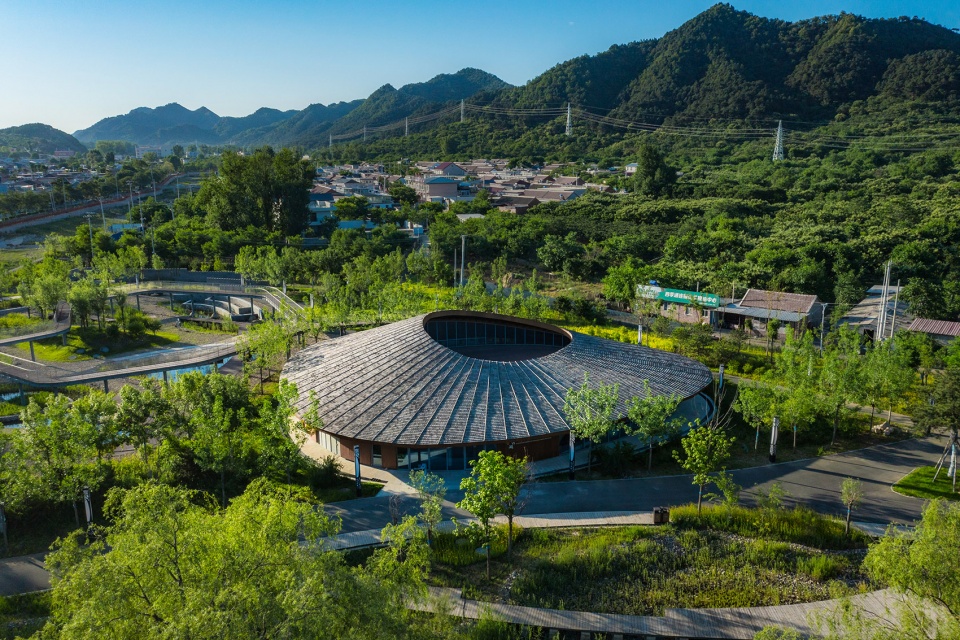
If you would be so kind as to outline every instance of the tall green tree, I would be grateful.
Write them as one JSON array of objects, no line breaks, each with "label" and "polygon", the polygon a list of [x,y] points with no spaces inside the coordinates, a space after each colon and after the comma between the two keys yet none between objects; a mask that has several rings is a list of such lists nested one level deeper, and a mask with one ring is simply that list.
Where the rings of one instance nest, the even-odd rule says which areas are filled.
[{"label": "tall green tree", "polygon": [[657,442],[667,440],[676,435],[679,431],[681,420],[672,418],[682,399],[676,394],[666,395],[655,394],[650,388],[648,380],[643,380],[644,395],[633,397],[628,406],[628,416],[631,424],[627,430],[647,441],[648,445],[648,472],[651,468],[653,449]]},{"label": "tall green tree", "polygon": [[584,381],[579,388],[571,388],[567,390],[564,401],[563,411],[571,432],[571,442],[569,446],[574,447],[574,438],[587,440],[590,444],[588,456],[588,473],[592,468],[593,445],[603,439],[611,430],[614,424],[616,407],[619,397],[619,384],[605,385],[602,381],[591,387],[588,374],[584,372]]},{"label": "tall green tree", "polygon": [[410,473],[410,484],[417,492],[421,505],[420,518],[427,527],[427,538],[428,544],[432,542],[433,533],[442,521],[442,508],[446,489],[443,477],[423,470],[415,470]]},{"label": "tall green tree", "polygon": [[487,578],[490,579],[490,552],[491,524],[492,518],[499,514],[506,516],[508,521],[508,556],[512,557],[513,519],[522,505],[521,490],[527,479],[526,458],[514,458],[493,450],[479,452],[479,457],[471,462],[471,474],[462,480],[460,487],[465,496],[457,505],[471,512],[478,518],[486,544],[487,568]]},{"label": "tall green tree", "polygon": [[86,428],[71,409],[69,400],[65,395],[53,395],[44,405],[32,398],[21,414],[22,426],[13,433],[11,440],[12,473],[8,477],[7,493],[16,510],[33,503],[71,504],[77,525],[81,524],[78,506],[83,486],[96,490],[103,480],[102,470],[94,462],[96,452],[85,432]]},{"label": "tall green tree", "polygon": [[710,480],[710,474],[720,471],[723,464],[730,456],[730,449],[736,438],[727,435],[723,429],[706,426],[699,426],[692,429],[681,441],[684,454],[674,451],[673,456],[682,467],[693,475],[693,482],[698,488],[698,497],[697,506],[699,515],[701,511],[703,489]]}]

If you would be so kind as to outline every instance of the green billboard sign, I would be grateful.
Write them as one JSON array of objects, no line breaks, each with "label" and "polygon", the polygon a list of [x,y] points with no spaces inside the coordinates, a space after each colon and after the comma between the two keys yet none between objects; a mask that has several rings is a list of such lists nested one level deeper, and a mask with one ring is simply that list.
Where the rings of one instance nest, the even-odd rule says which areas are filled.
[{"label": "green billboard sign", "polygon": [[656,299],[676,304],[693,305],[697,305],[707,308],[716,308],[720,306],[720,296],[716,294],[672,289],[667,289],[656,286],[640,285],[637,289],[638,296],[650,299]]},{"label": "green billboard sign", "polygon": [[720,297],[716,294],[669,289],[663,289],[658,298],[665,301],[674,303],[690,305],[699,305],[705,307],[716,308],[720,306]]}]

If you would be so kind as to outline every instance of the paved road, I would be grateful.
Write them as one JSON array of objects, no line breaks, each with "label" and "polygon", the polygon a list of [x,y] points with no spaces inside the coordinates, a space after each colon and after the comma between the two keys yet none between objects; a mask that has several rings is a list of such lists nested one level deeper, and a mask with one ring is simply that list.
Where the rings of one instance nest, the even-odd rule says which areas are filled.
[{"label": "paved road", "polygon": [[[910,523],[919,518],[924,501],[894,493],[890,486],[915,467],[935,463],[946,443],[946,437],[935,437],[909,440],[824,457],[732,471],[735,480],[744,487],[743,501],[750,504],[760,492],[779,479],[789,494],[787,504],[803,503],[822,513],[837,514],[843,510],[839,497],[841,481],[848,476],[862,479],[864,487],[864,501],[855,514],[855,520],[884,525],[892,523]],[[696,488],[691,484],[690,475],[583,482],[536,482],[528,487],[525,515],[614,511],[618,512],[647,511],[656,506],[670,506],[696,501]],[[349,501],[328,506],[328,512],[343,519],[343,533],[378,529],[391,520],[390,495]],[[0,561],[0,596],[47,588],[49,578],[39,565],[39,555]],[[448,493],[445,517],[470,515],[452,505],[462,496],[457,490]],[[402,498],[402,511],[412,514],[417,508],[416,500],[408,495]]]},{"label": "paved road", "polygon": [[[766,491],[776,481],[780,481],[789,494],[785,501],[788,505],[804,504],[821,513],[838,514],[844,510],[839,498],[841,482],[847,477],[859,478],[863,482],[864,498],[854,517],[859,521],[881,523],[910,523],[919,518],[924,501],[894,493],[890,486],[916,467],[935,463],[945,446],[946,437],[934,437],[908,440],[822,457],[737,470],[730,472],[743,488],[742,502],[752,504],[760,491]],[[646,511],[658,506],[673,506],[696,501],[697,491],[689,475],[582,482],[534,482],[527,490],[525,515],[606,511]],[[390,521],[389,496],[380,496],[330,505],[328,510],[342,518],[344,533],[377,528]],[[466,515],[452,505],[463,496],[459,491],[449,491],[445,516]],[[407,496],[403,500],[404,512],[416,511],[416,499]]]}]

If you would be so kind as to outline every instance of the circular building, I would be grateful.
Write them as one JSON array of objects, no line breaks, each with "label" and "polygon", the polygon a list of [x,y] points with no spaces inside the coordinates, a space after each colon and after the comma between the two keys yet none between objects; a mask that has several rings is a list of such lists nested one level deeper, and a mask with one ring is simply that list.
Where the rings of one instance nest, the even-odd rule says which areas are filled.
[{"label": "circular building", "polygon": [[539,460],[557,456],[569,446],[569,429],[562,410],[567,389],[581,386],[585,372],[591,380],[620,385],[619,413],[624,416],[630,397],[644,394],[644,379],[654,394],[676,394],[685,400],[679,409],[686,419],[705,418],[712,412],[712,401],[700,392],[713,380],[707,366],[675,354],[572,332],[545,323],[497,314],[466,311],[440,311],[318,343],[297,353],[284,368],[282,376],[298,386],[297,413],[305,416],[314,398],[324,425],[316,434],[317,441],[333,453],[352,459],[354,446],[359,444],[361,463],[386,468],[462,469],[484,449],[494,448]]}]

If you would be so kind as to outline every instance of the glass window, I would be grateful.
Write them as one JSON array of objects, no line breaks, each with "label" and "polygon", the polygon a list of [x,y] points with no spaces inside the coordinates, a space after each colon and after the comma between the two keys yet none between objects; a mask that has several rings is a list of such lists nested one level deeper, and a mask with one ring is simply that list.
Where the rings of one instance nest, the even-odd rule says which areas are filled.
[{"label": "glass window", "polygon": [[451,459],[450,470],[465,470],[465,447],[460,446],[451,448]]},{"label": "glass window", "polygon": [[408,452],[407,448],[397,447],[397,468],[405,468],[409,465]]},{"label": "glass window", "polygon": [[382,458],[382,449],[380,445],[372,445],[372,462],[373,466],[378,467],[383,467]]}]

